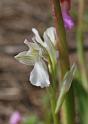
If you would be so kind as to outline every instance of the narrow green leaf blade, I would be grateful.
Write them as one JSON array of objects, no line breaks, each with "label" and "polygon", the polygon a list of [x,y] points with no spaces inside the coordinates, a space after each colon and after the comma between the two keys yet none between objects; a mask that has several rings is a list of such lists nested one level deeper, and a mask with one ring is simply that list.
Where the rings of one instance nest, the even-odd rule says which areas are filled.
[{"label": "narrow green leaf blade", "polygon": [[69,71],[66,73],[62,82],[62,85],[59,97],[58,98],[56,106],[55,113],[59,113],[58,112],[60,109],[62,104],[63,104],[65,97],[65,96],[69,90],[71,86],[73,78],[74,78],[74,75],[76,70],[76,66],[77,65],[73,64],[70,70],[71,71]]}]

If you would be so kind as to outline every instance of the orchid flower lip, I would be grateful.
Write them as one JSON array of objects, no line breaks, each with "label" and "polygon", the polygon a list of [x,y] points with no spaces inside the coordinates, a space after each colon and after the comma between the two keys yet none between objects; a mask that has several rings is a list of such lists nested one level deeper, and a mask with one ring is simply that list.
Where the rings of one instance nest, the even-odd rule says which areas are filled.
[{"label": "orchid flower lip", "polygon": [[39,86],[42,88],[47,87],[50,85],[49,77],[47,67],[44,61],[43,60],[39,60],[41,61],[36,62],[32,71],[30,74],[30,79],[28,80],[30,80],[32,85]]}]

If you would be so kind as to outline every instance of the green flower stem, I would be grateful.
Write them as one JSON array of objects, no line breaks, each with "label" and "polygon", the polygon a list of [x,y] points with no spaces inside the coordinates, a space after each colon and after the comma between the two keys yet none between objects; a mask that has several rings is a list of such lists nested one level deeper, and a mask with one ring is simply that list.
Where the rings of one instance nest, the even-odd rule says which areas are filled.
[{"label": "green flower stem", "polygon": [[57,114],[55,114],[56,102],[56,93],[53,87],[51,86],[50,85],[49,89],[47,89],[49,96],[50,100],[51,108],[53,119],[54,124],[60,124],[59,119],[59,115]]},{"label": "green flower stem", "polygon": [[[63,21],[62,15],[61,13],[60,0],[51,0],[51,4],[53,8],[53,13],[56,27],[57,33],[57,34],[59,37],[59,39],[57,43],[58,48],[60,55],[60,61],[59,59],[60,63],[61,71],[61,75],[62,77],[61,76],[62,80],[64,76],[67,71],[69,70],[70,66],[69,61],[68,50],[68,46],[66,38],[66,34]],[[75,111],[74,106],[74,100],[73,93],[73,89],[72,86],[66,97],[64,104],[62,108],[62,123],[65,124],[72,124],[76,123],[74,121],[75,119],[74,112],[75,114],[74,109]]]},{"label": "green flower stem", "polygon": [[50,63],[50,70],[49,70],[51,74],[51,78],[52,82],[49,88],[47,89],[50,100],[51,108],[53,119],[54,124],[60,124],[59,120],[59,116],[57,112],[57,114],[55,114],[56,104],[56,93],[57,87],[57,83],[56,78],[57,80],[56,76],[57,77],[56,75],[57,71],[56,64],[54,64],[54,68],[52,68],[52,63]]},{"label": "green flower stem", "polygon": [[84,46],[83,33],[83,29],[82,31],[83,26],[83,22],[84,8],[84,0],[79,0],[79,4],[77,5],[79,5],[78,9],[79,7],[78,16],[78,20],[77,35],[77,49],[79,61],[80,66],[81,70],[81,76],[83,81],[83,85],[86,90],[88,91],[88,83],[87,72],[86,68],[85,55],[83,47]]}]

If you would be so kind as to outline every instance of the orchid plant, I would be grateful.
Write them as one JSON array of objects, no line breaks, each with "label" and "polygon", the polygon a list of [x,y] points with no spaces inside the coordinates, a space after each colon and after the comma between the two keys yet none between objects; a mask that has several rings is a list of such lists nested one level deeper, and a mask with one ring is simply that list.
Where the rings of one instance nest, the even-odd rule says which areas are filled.
[{"label": "orchid plant", "polygon": [[[24,51],[15,56],[15,57],[20,63],[25,64],[28,66],[33,66],[33,69],[30,74],[29,81],[30,81],[32,85],[43,88],[46,88],[48,91],[50,97],[52,113],[53,117],[54,124],[59,124],[60,122],[59,123],[58,113],[65,98],[65,97],[71,86],[72,81],[75,73],[76,67],[74,63],[70,70],[70,68],[65,70],[64,75],[61,80],[57,80],[59,79],[57,77],[60,72],[58,68],[59,64],[61,64],[57,61],[60,61],[60,57],[64,56],[65,53],[62,54],[60,50],[57,49],[61,49],[56,47],[58,43],[58,39],[62,41],[62,45],[63,43],[63,42],[61,38],[63,33],[63,32],[59,33],[62,34],[58,36],[57,29],[57,27],[51,27],[47,28],[43,35],[43,38],[41,38],[38,31],[34,28],[32,28],[32,33],[33,31],[34,35],[32,38],[32,42],[29,42],[26,38],[24,42],[28,47],[28,51]],[[64,22],[64,26],[62,22],[62,27],[61,28],[65,27],[67,29],[72,29],[74,25],[74,21],[73,21],[72,17],[70,17],[69,11],[70,5],[69,0],[61,0],[61,2],[58,1],[59,4],[61,4],[61,12],[59,7],[58,12],[58,13],[62,14],[62,18]],[[53,5],[53,9],[52,7],[55,16],[57,16],[57,12],[55,9],[55,1],[57,2],[57,0],[53,0],[52,1]],[[59,91],[60,89],[58,100],[57,98],[56,91]],[[60,83],[61,85],[62,83],[61,88],[58,88],[58,84]],[[66,65],[62,65],[63,67]],[[59,31],[60,32],[60,29],[58,29]],[[64,48],[63,46],[60,47]],[[65,42],[64,45],[65,47]],[[64,58],[63,60],[65,61]]]},{"label": "orchid plant", "polygon": [[[16,59],[20,62],[29,66],[34,66],[33,70],[31,71],[29,81],[30,81],[32,85],[37,86],[42,88],[46,87],[50,87],[48,86],[51,85],[53,90],[52,92],[54,92],[54,87],[56,84],[53,80],[54,79],[58,80],[56,78],[57,76],[58,70],[57,65],[58,67],[58,62],[57,62],[59,57],[59,53],[57,49],[56,48],[56,44],[57,36],[56,31],[54,27],[50,27],[44,32],[43,37],[43,41],[42,39],[39,35],[38,31],[34,28],[32,30],[34,34],[34,36],[32,38],[32,42],[29,42],[26,38],[24,42],[28,47],[29,48],[28,51],[24,51],[15,56]],[[75,69],[75,65],[73,68],[73,65],[70,71],[66,73],[63,83],[63,85],[61,89],[65,89],[61,91],[61,94],[59,98],[60,99],[56,106],[56,112],[58,112],[61,106],[60,106],[63,102],[63,100],[62,100],[70,88],[72,80],[74,76]],[[52,78],[52,81],[51,79],[50,81],[50,75]],[[58,106],[59,104],[59,108]],[[50,91],[51,93],[51,90]]]}]

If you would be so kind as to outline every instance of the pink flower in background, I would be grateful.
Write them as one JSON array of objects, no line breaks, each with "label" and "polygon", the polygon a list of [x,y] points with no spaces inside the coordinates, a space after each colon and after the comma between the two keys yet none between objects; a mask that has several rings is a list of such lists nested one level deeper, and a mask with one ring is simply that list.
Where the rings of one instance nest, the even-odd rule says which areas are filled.
[{"label": "pink flower in background", "polygon": [[63,19],[65,28],[68,29],[72,29],[74,26],[74,22],[69,12],[71,8],[71,0],[61,0],[61,6]]},{"label": "pink flower in background", "polygon": [[74,22],[72,18],[69,13],[69,12],[66,11],[62,11],[63,21],[64,21],[64,25],[66,29],[72,29],[74,26]]},{"label": "pink flower in background", "polygon": [[[61,9],[64,23],[65,28],[69,30],[73,28],[75,24],[74,25],[74,21],[70,14],[71,4],[71,0],[60,0],[61,4]],[[53,1],[52,3],[52,14],[55,18],[56,14],[55,16],[55,10],[53,9],[55,9],[54,6]],[[59,22],[59,21],[58,20],[58,22]]]},{"label": "pink flower in background", "polygon": [[13,115],[11,115],[9,123],[12,124],[20,124],[22,118],[19,112],[17,111],[13,113],[11,114]]}]

